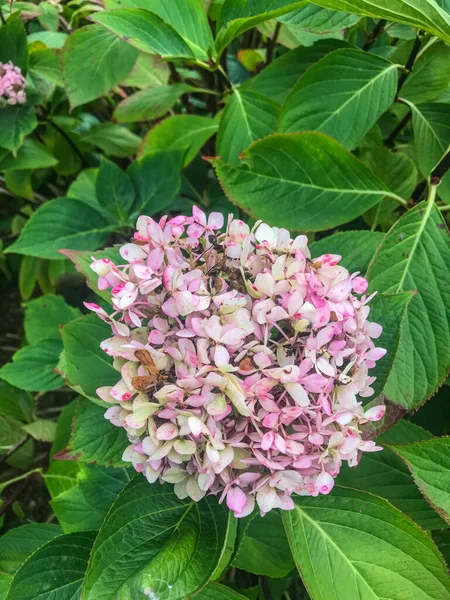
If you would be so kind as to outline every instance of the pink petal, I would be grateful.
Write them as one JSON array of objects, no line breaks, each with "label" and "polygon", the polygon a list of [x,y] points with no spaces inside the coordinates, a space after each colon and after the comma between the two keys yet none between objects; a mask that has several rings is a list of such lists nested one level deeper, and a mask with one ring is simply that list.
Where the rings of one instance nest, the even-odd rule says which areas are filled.
[{"label": "pink petal", "polygon": [[241,513],[244,509],[247,503],[247,497],[245,493],[238,487],[231,487],[227,494],[226,503],[229,509],[237,513]]}]

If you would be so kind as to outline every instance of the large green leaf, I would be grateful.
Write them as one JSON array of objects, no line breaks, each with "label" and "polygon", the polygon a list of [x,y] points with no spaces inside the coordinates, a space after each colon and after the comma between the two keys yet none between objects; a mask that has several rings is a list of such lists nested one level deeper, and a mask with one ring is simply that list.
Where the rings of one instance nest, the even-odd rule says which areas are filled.
[{"label": "large green leaf", "polygon": [[450,583],[442,557],[429,537],[409,519],[384,500],[367,493],[349,489],[335,487],[331,495],[315,497],[295,497],[295,509],[282,514],[296,564],[312,600],[378,600],[394,598],[398,600],[447,600],[450,596]]},{"label": "large green leaf", "polygon": [[12,574],[16,572],[29,556],[49,541],[62,534],[62,530],[59,525],[43,523],[32,523],[11,529],[0,538],[0,571]]},{"label": "large green leaf", "polygon": [[145,9],[117,9],[98,12],[91,18],[105,27],[121,38],[125,38],[127,42],[140,50],[160,55],[166,58],[177,58],[194,59],[193,52],[176,30],[166,23],[157,15]]},{"label": "large green leaf", "polygon": [[58,251],[62,248],[69,248],[74,250],[95,249],[105,243],[112,232],[117,226],[108,221],[96,211],[84,204],[74,199],[66,198],[61,198],[43,204],[33,215],[26,224],[18,240],[11,245],[6,252],[10,252],[50,259],[64,259]]},{"label": "large green leaf", "polygon": [[114,112],[114,119],[120,123],[131,123],[150,120],[154,120],[165,115],[168,111],[179,99],[184,94],[188,92],[198,92],[202,90],[186,84],[178,84],[156,87],[142,90],[130,96],[118,104]]},{"label": "large green leaf", "polygon": [[405,443],[427,439],[431,434],[409,422],[402,420],[379,439],[379,443],[384,447],[383,451],[371,453],[363,453],[361,460],[356,469],[344,465],[337,479],[338,484],[366,491],[386,499],[394,506],[403,512],[424,529],[437,529],[445,527],[445,523],[434,510],[430,507],[422,496],[403,461],[390,449],[384,445],[388,443]]},{"label": "large green leaf", "polygon": [[[372,171],[376,175],[383,181],[390,190],[399,196],[407,200],[410,198],[418,182],[418,173],[415,165],[411,158],[401,152],[388,150],[382,147],[364,149],[360,152],[359,157]],[[365,216],[365,220],[370,224],[373,229],[380,225],[384,231],[389,229],[398,218],[397,210],[400,205],[390,199],[385,199],[372,209]]]},{"label": "large green leaf", "polygon": [[376,18],[384,18],[391,21],[407,24],[432,33],[450,43],[450,17],[447,0],[331,0],[314,0],[316,5],[337,10],[342,10]]},{"label": "large green leaf", "polygon": [[61,330],[66,360],[66,373],[68,381],[71,385],[80,386],[84,394],[95,397],[97,388],[102,386],[113,385],[118,382],[118,373],[112,365],[112,360],[100,347],[100,342],[112,336],[110,327],[95,315],[91,314],[69,322]]},{"label": "large green leaf", "polygon": [[422,103],[431,101],[438,97],[448,86],[450,82],[450,49],[444,42],[432,43],[418,58],[401,91],[401,96],[413,103]]},{"label": "large green leaf", "polygon": [[229,199],[255,218],[261,219],[273,225],[293,230],[316,231],[328,229],[352,220],[373,206],[389,193],[381,182],[356,158],[335,141],[321,133],[303,133],[298,135],[280,134],[271,136],[255,143],[246,151],[244,164],[237,166],[228,165],[219,160],[214,161],[219,179]]},{"label": "large green leaf", "polygon": [[34,130],[37,126],[37,121],[35,113],[32,107],[21,105],[20,104],[13,106],[5,106],[0,109],[0,147],[15,152],[22,145],[24,138]]},{"label": "large green leaf", "polygon": [[449,326],[450,292],[448,288],[450,260],[447,230],[443,219],[433,202],[419,204],[403,216],[393,227],[385,238],[368,270],[371,291],[395,293],[410,290],[418,290],[408,307],[406,318],[402,327],[398,353],[384,392],[388,399],[406,408],[417,408],[435,392],[447,375],[450,364],[450,333]]},{"label": "large green leaf", "polygon": [[244,83],[242,89],[250,90],[269,97],[276,102],[284,102],[291,90],[297,83],[304,73],[313,65],[329,53],[349,46],[347,42],[331,39],[329,40],[322,40],[309,47],[299,47],[282,55],[265,68],[257,75],[251,78]]},{"label": "large green leaf", "polygon": [[364,275],[378,247],[381,243],[384,237],[383,233],[365,230],[359,231],[344,231],[328,236],[310,244],[310,248],[312,259],[327,253],[338,254],[342,256],[341,265],[353,273],[358,271]]},{"label": "large green leaf", "polygon": [[306,4],[306,0],[294,1],[296,0],[241,0],[237,2],[234,0],[225,0],[221,10],[218,25],[219,30],[216,39],[216,46],[219,57],[231,41],[246,31],[264,22],[292,11]]},{"label": "large green leaf", "polygon": [[81,599],[81,588],[92,544],[95,538],[95,532],[80,532],[60,536],[49,542],[32,555],[22,566],[16,574],[11,584],[8,596],[8,600],[76,600]]},{"label": "large green leaf", "polygon": [[338,32],[355,24],[361,19],[361,16],[347,12],[325,9],[313,4],[308,5],[298,9],[279,18],[279,21],[290,26],[314,33],[327,33]]},{"label": "large green leaf", "polygon": [[33,139],[27,138],[23,142],[15,156],[9,152],[0,152],[0,171],[19,171],[31,169],[36,169],[47,168],[56,165],[58,161],[48,150],[46,147]]},{"label": "large green leaf", "polygon": [[218,125],[217,121],[210,118],[196,115],[176,115],[167,118],[150,130],[145,137],[139,151],[139,156],[143,156],[163,151],[168,151],[183,150],[186,152],[184,162],[184,166],[190,163],[206,142],[218,130]]},{"label": "large green leaf", "polygon": [[5,63],[9,61],[20,68],[25,75],[28,65],[28,51],[26,37],[26,31],[23,22],[20,18],[16,18],[9,21],[0,28],[0,62]]},{"label": "large green leaf", "polygon": [[89,251],[85,251],[81,252],[73,250],[64,250],[60,252],[71,260],[75,266],[76,269],[85,276],[87,285],[98,295],[110,304],[112,304],[111,297],[111,292],[109,289],[101,291],[97,288],[98,276],[91,268],[92,259],[107,258],[118,264],[121,259],[119,251],[120,246],[116,246],[111,248],[107,248],[95,252]]},{"label": "large green leaf", "polygon": [[12,386],[7,382],[3,380],[0,380],[0,415],[9,416],[22,421],[28,422],[32,420],[33,408],[33,399],[31,395],[25,391]]},{"label": "large green leaf", "polygon": [[418,487],[431,506],[450,524],[450,437],[428,439],[421,442],[398,446],[393,445],[389,448],[403,459],[411,472]]},{"label": "large green leaf", "polygon": [[162,151],[146,155],[131,164],[127,172],[133,183],[136,194],[135,202],[131,210],[130,220],[137,219],[139,215],[144,214],[150,216],[162,211],[170,205],[181,187],[181,173],[184,150],[173,150],[168,152]]},{"label": "large green leaf", "polygon": [[120,224],[126,224],[128,221],[128,215],[135,198],[135,194],[132,182],[127,174],[117,165],[109,160],[103,159],[96,180],[96,195],[99,205]]},{"label": "large green leaf", "polygon": [[100,530],[91,555],[84,588],[84,600],[123,600],[151,593],[160,600],[179,600],[192,594],[208,582],[222,556],[228,528],[234,525],[234,519],[224,505],[219,505],[215,497],[207,497],[199,502],[194,502],[189,498],[180,501],[175,495],[171,486],[151,485],[140,474],[121,493],[110,510]]},{"label": "large green leaf", "polygon": [[200,0],[172,0],[168,3],[157,0],[105,0],[105,7],[108,9],[121,8],[139,8],[146,9],[159,16],[163,21],[169,25],[181,36],[191,49],[195,57],[200,60],[206,61],[213,55],[214,45],[210,29],[204,8]]},{"label": "large green leaf", "polygon": [[401,333],[406,320],[406,314],[407,308],[414,296],[414,292],[400,292],[398,293],[379,293],[374,297],[370,303],[370,320],[382,325],[383,329],[381,336],[377,340],[377,345],[387,350],[386,355],[376,363],[375,367],[370,371],[370,375],[377,378],[371,386],[374,391],[373,400],[375,400],[383,391],[396,359]]},{"label": "large green leaf", "polygon": [[69,97],[72,107],[84,104],[105,94],[112,88],[118,85],[130,72],[138,56],[138,51],[99,25],[90,25],[77,30],[67,38],[62,54],[62,73],[65,85],[65,89]]},{"label": "large green leaf", "polygon": [[327,55],[309,69],[298,82],[285,102],[280,117],[279,132],[292,132],[316,130],[330,135],[350,149],[365,135],[394,101],[397,89],[397,66],[382,57],[355,49],[341,49]]},{"label": "large green leaf", "polygon": [[216,583],[210,583],[198,593],[194,595],[195,600],[245,600],[247,596],[244,596],[237,592],[223,585]]},{"label": "large green leaf", "polygon": [[54,497],[50,503],[64,532],[69,533],[79,531],[99,530],[105,516],[115,499],[130,479],[125,469],[106,468],[90,465],[81,464],[77,477],[76,485]]},{"label": "large green leaf", "polygon": [[82,135],[82,141],[98,147],[106,153],[104,154],[118,157],[128,157],[136,153],[141,142],[141,138],[125,127],[109,122],[104,122],[92,126],[87,132]]},{"label": "large green leaf", "polygon": [[71,455],[86,463],[93,463],[103,466],[123,467],[127,464],[122,461],[123,453],[128,444],[128,439],[124,429],[114,426],[104,418],[105,409],[85,399],[79,399],[75,416],[74,415],[72,434],[68,444],[68,450]]},{"label": "large green leaf", "polygon": [[27,303],[25,311],[24,326],[26,339],[30,345],[36,344],[43,340],[60,339],[59,327],[64,324],[80,316],[80,311],[76,308],[72,307],[66,303],[62,297],[49,294],[42,296]]},{"label": "large green leaf", "polygon": [[409,103],[412,113],[414,138],[419,167],[423,175],[427,177],[433,169],[439,162],[447,151],[450,145],[450,105],[443,103],[414,104]]},{"label": "large green leaf", "polygon": [[279,511],[273,510],[263,517],[256,512],[238,522],[238,535],[235,554],[231,566],[256,574],[276,578],[285,577],[294,567],[293,561]]},{"label": "large green leaf", "polygon": [[228,102],[220,122],[217,139],[217,152],[221,159],[229,164],[238,164],[241,152],[254,142],[273,133],[276,129],[277,120],[280,109],[279,105],[269,98],[258,93],[235,88],[232,96]]},{"label": "large green leaf", "polygon": [[32,76],[58,86],[63,87],[63,83],[61,69],[61,62],[60,53],[57,49],[51,48],[39,48],[41,49],[34,50],[30,56],[30,73]]},{"label": "large green leaf", "polygon": [[60,388],[64,383],[62,377],[55,371],[62,348],[61,342],[56,340],[45,340],[36,345],[23,347],[14,354],[13,361],[4,365],[0,370],[0,377],[12,385],[28,391],[50,391]]}]

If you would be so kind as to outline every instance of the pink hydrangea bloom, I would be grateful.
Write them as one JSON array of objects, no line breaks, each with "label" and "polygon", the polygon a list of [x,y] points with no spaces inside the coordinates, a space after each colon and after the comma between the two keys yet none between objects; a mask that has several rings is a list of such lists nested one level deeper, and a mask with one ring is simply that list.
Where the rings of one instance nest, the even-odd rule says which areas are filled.
[{"label": "pink hydrangea bloom", "polygon": [[222,221],[216,213],[208,219],[197,207],[192,217],[162,218],[159,222],[141,215],[133,241],[121,248],[122,266],[105,259],[93,261],[92,268],[99,277],[99,289],[111,289],[114,312],[110,316],[96,304],[86,305],[112,326],[113,336],[100,344],[122,376],[115,386],[98,389],[99,396],[111,404],[104,417],[126,430],[130,443],[122,456],[152,483],[156,481],[173,483],[176,496],[196,500],[213,493],[241,518],[258,506],[262,515],[274,508],[293,509],[292,493],[313,496],[330,493],[343,462],[356,467],[362,452],[381,450],[374,442],[361,440],[361,424],[383,418],[384,406],[376,406],[366,411],[358,397],[371,397],[374,378],[367,373],[386,352],[372,341],[381,335],[381,326],[368,320],[370,309],[366,280],[340,266],[340,256],[327,254],[311,259],[305,235],[291,239],[288,231],[257,223],[251,232],[246,224],[230,217],[224,234],[220,232]]},{"label": "pink hydrangea bloom", "polygon": [[23,104],[26,102],[26,96],[25,89],[27,85],[26,81],[22,74],[21,70],[18,66],[14,66],[12,62],[0,63],[0,100],[3,98],[6,103],[10,105]]}]

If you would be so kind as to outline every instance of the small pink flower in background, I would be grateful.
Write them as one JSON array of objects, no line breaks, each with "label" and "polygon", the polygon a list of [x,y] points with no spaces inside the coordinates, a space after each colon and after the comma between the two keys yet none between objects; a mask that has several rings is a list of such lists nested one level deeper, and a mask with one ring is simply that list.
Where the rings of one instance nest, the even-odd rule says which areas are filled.
[{"label": "small pink flower in background", "polygon": [[25,89],[27,85],[26,81],[19,67],[14,65],[11,61],[4,63],[0,63],[0,100],[2,99],[9,105],[24,104],[26,101],[26,96]]},{"label": "small pink flower in background", "polygon": [[98,395],[111,404],[104,417],[128,433],[130,443],[122,457],[151,482],[173,483],[176,495],[199,501],[207,494],[214,494],[240,518],[250,514],[256,505],[262,515],[273,509],[292,510],[292,494],[315,496],[330,493],[343,462],[356,467],[362,453],[381,450],[374,442],[361,440],[361,425],[384,418],[383,404],[364,410],[361,399],[373,395],[371,369],[386,353],[372,342],[382,334],[381,326],[368,320],[370,312],[367,280],[340,267],[340,255],[325,254],[311,259],[305,235],[291,239],[288,231],[257,223],[252,231],[241,221],[229,217],[225,233],[221,232],[224,222],[221,213],[206,215],[195,206],[192,217],[161,218],[159,222],[141,215],[133,242],[125,244],[120,251],[124,264],[116,265],[107,259],[94,260],[91,267],[98,276],[99,290],[111,289],[114,312],[109,315],[96,304],[85,305],[111,326],[113,335],[101,345],[122,375],[115,386],[99,388]]}]

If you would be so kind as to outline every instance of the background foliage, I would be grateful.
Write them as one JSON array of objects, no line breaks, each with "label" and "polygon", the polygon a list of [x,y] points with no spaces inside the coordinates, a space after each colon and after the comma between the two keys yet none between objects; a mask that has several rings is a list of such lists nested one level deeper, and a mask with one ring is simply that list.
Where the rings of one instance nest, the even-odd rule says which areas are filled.
[{"label": "background foliage", "polygon": [[[2,464],[0,562],[0,598],[9,600],[64,599],[106,600],[131,598],[221,600],[258,599],[417,600],[450,598],[449,580],[444,560],[450,553],[450,428],[447,379],[450,361],[448,211],[450,207],[450,6],[446,0],[319,0],[312,2],[287,0],[51,0],[0,2],[0,62],[13,61],[27,76],[27,103],[0,108],[0,180],[3,359],[0,371],[0,460]],[[132,476],[121,459],[126,434],[103,419],[104,402],[95,396],[96,387],[116,383],[117,373],[98,346],[110,328],[83,309],[82,301],[94,298],[95,277],[89,266],[92,257],[118,257],[117,245],[127,240],[138,215],[189,214],[193,205],[309,234],[312,254],[339,253],[347,269],[366,273],[372,290],[379,290],[373,309],[385,330],[383,344],[390,350],[379,366],[376,394],[388,407],[384,421],[365,433],[383,444],[383,452],[365,455],[357,469],[343,469],[331,496],[297,499],[292,513],[249,516],[238,523],[214,497],[195,503],[177,499],[170,489]],[[108,293],[100,292],[100,301],[108,309]]]}]

